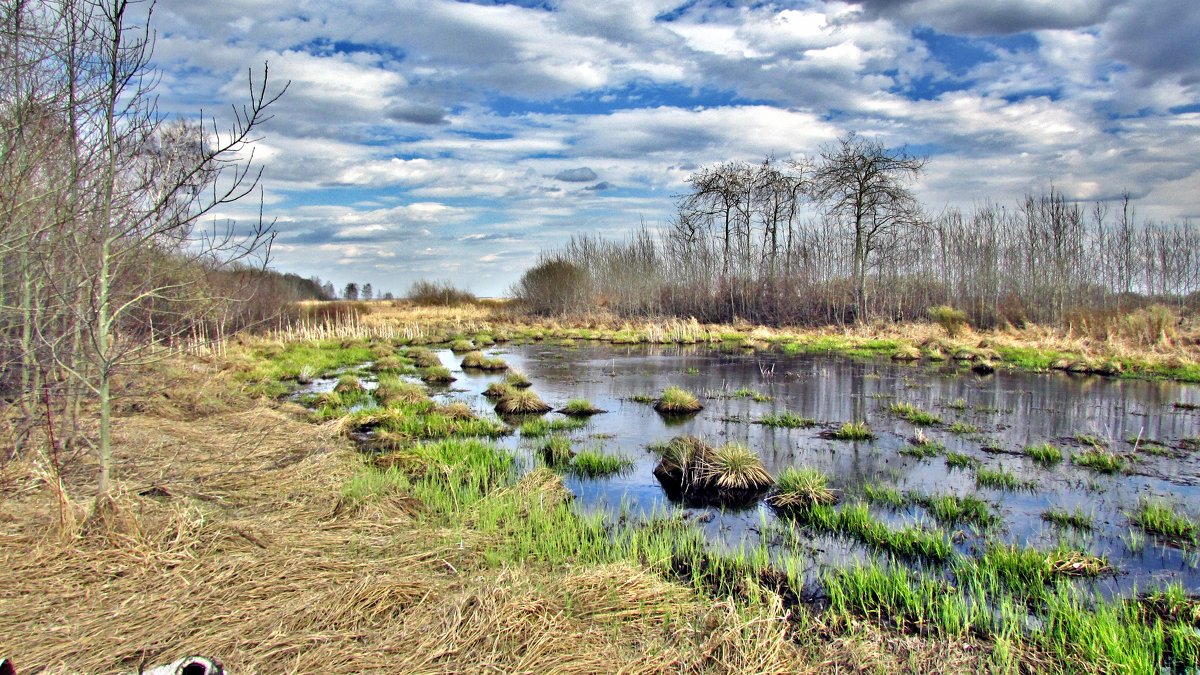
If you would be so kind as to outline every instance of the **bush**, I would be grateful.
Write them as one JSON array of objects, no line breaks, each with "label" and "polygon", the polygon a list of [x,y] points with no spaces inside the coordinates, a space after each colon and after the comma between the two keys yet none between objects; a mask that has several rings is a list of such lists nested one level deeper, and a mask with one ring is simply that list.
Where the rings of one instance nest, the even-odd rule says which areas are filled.
[{"label": "bush", "polygon": [[418,280],[412,284],[406,297],[412,303],[425,306],[451,306],[474,303],[478,300],[475,295],[468,291],[455,287],[448,281],[434,282],[426,280]]},{"label": "bush", "polygon": [[553,258],[542,262],[524,273],[511,290],[511,295],[531,313],[545,315],[564,314],[589,307],[592,303],[592,283],[589,273],[582,267],[561,259]]},{"label": "bush", "polygon": [[955,309],[947,305],[939,305],[929,309],[928,312],[931,319],[945,330],[947,334],[950,338],[956,338],[968,323],[967,316],[963,311]]}]

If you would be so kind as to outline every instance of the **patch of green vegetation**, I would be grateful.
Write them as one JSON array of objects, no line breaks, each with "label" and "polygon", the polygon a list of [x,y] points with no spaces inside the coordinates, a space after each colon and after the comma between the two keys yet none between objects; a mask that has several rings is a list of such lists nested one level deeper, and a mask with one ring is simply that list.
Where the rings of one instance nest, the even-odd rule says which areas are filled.
[{"label": "patch of green vegetation", "polygon": [[524,421],[519,427],[519,431],[522,437],[532,438],[544,436],[548,434],[562,432],[570,432],[584,428],[587,424],[586,420],[574,418],[548,419],[542,418]]},{"label": "patch of green vegetation", "polygon": [[893,529],[873,517],[866,503],[858,502],[839,509],[826,505],[815,505],[807,509],[787,512],[799,522],[822,531],[854,538],[869,546],[901,557],[934,560],[947,560],[954,550],[945,533],[940,530],[914,526],[897,529]]},{"label": "patch of green vegetation", "polygon": [[687,375],[700,375],[700,369],[696,367],[686,367],[683,372]]},{"label": "patch of green vegetation", "polygon": [[449,369],[443,366],[434,366],[432,367],[424,368],[421,372],[420,378],[425,382],[431,384],[443,384],[451,382],[455,380]]},{"label": "patch of green vegetation", "polygon": [[1031,347],[1016,347],[1001,345],[994,347],[1002,360],[1021,368],[1033,370],[1049,370],[1054,363],[1063,359],[1072,360],[1077,360],[1078,356],[1073,354],[1051,350],[1043,350]]},{"label": "patch of green vegetation", "polygon": [[1062,462],[1064,458],[1063,450],[1049,443],[1041,443],[1027,446],[1023,450],[1024,454],[1029,457],[1035,462],[1044,466],[1050,466]]},{"label": "patch of green vegetation", "polygon": [[1073,511],[1068,511],[1061,509],[1049,509],[1042,512],[1041,519],[1062,528],[1069,528],[1084,531],[1090,531],[1093,527],[1093,517],[1089,514],[1083,511],[1080,507],[1076,507]]},{"label": "patch of green vegetation", "polygon": [[471,342],[473,341],[463,338],[453,340],[449,346],[450,350],[455,353],[463,353],[470,352],[476,349],[476,346]]},{"label": "patch of green vegetation", "polygon": [[935,457],[944,451],[945,447],[942,443],[929,439],[923,438],[919,440],[910,440],[908,444],[898,452],[903,455],[924,459]]},{"label": "patch of green vegetation", "polygon": [[929,426],[941,423],[941,419],[935,415],[919,408],[911,403],[903,402],[895,402],[890,405],[889,409],[891,413],[917,426]]},{"label": "patch of green vegetation", "polygon": [[1108,441],[1094,434],[1075,433],[1074,438],[1078,443],[1098,448],[1106,448],[1108,445]]},{"label": "patch of green vegetation", "polygon": [[405,381],[394,375],[380,374],[377,387],[373,393],[376,400],[382,405],[390,405],[400,403],[420,403],[428,400],[428,393],[422,385],[412,382]]},{"label": "patch of green vegetation", "polygon": [[1036,489],[1036,483],[1032,481],[1024,481],[1002,468],[979,467],[976,472],[976,487],[1013,491]]},{"label": "patch of green vegetation", "polygon": [[1089,450],[1072,456],[1072,462],[1078,465],[1101,473],[1110,474],[1122,471],[1125,466],[1125,461],[1122,457],[1101,448],[1092,446]]},{"label": "patch of green vegetation", "polygon": [[950,469],[973,469],[977,468],[981,465],[981,461],[966,454],[955,452],[948,452],[945,458],[946,466]]},{"label": "patch of green vegetation", "polygon": [[1139,501],[1137,509],[1130,517],[1131,521],[1145,532],[1157,535],[1176,543],[1197,545],[1200,534],[1200,524],[1186,514],[1176,510],[1173,506],[1162,500],[1144,498]]},{"label": "patch of green vegetation", "polygon": [[946,527],[952,527],[962,524],[970,524],[982,528],[988,528],[1000,522],[1000,517],[992,511],[991,506],[985,501],[971,495],[961,496],[950,494],[918,496],[913,500],[925,507],[938,523]]},{"label": "patch of green vegetation", "polygon": [[956,421],[948,427],[948,431],[955,434],[962,435],[970,435],[977,434],[981,431],[978,427],[972,424],[960,421]]},{"label": "patch of green vegetation", "polygon": [[593,478],[607,476],[627,471],[634,466],[634,462],[631,458],[621,455],[612,455],[593,450],[585,450],[577,453],[571,461],[570,466],[571,472],[582,477]]},{"label": "patch of green vegetation", "polygon": [[768,427],[787,428],[810,428],[817,425],[816,420],[785,411],[781,413],[773,413],[766,415],[754,422]]},{"label": "patch of green vegetation", "polygon": [[863,486],[863,498],[870,503],[889,507],[893,509],[901,509],[907,506],[909,502],[907,498],[897,487],[872,483],[865,483]]},{"label": "patch of green vegetation", "polygon": [[644,404],[653,404],[657,401],[657,397],[649,394],[636,394],[629,397],[631,401]]},{"label": "patch of green vegetation", "polygon": [[441,362],[437,355],[429,349],[422,347],[412,347],[408,349],[407,355],[412,361],[415,366],[419,368],[428,368],[441,366]]},{"label": "patch of green vegetation", "polygon": [[767,501],[775,507],[784,509],[799,508],[808,508],[815,505],[831,504],[836,501],[836,497],[828,485],[828,476],[817,469],[809,467],[787,467],[778,477],[774,494]]},{"label": "patch of green vegetation", "polygon": [[438,406],[427,400],[419,403],[402,403],[384,408],[369,408],[353,412],[345,416],[345,428],[350,431],[375,430],[377,443],[396,445],[424,439],[438,439],[454,437],[497,437],[510,432],[507,426],[495,420],[479,418],[464,406]]},{"label": "patch of green vegetation", "polygon": [[696,412],[704,408],[696,396],[680,387],[671,385],[665,388],[661,395],[654,404],[657,411],[664,414],[683,414]]},{"label": "patch of green vegetation", "polygon": [[773,401],[773,397],[771,396],[746,387],[742,387],[730,394],[731,397],[736,398],[747,398],[760,403]]},{"label": "patch of green vegetation", "polygon": [[276,344],[252,349],[251,354],[256,361],[254,367],[237,375],[241,381],[256,384],[253,388],[262,393],[275,396],[284,393],[290,388],[287,382],[304,382],[316,377],[326,376],[337,370],[372,360],[375,354],[366,343],[354,342],[344,345],[341,340],[321,340],[317,341],[292,342],[280,347]]},{"label": "patch of green vegetation", "polygon": [[461,362],[461,367],[465,369],[472,369],[494,371],[503,371],[508,369],[508,365],[502,359],[493,357],[487,357],[480,351],[470,351],[464,357]]},{"label": "patch of green vegetation", "polygon": [[1154,442],[1146,441],[1136,444],[1136,452],[1154,456],[1173,456],[1174,452],[1170,448]]},{"label": "patch of green vegetation", "polygon": [[499,413],[506,415],[542,414],[550,411],[551,407],[544,402],[536,393],[528,389],[509,389],[498,401],[495,406],[495,410]]},{"label": "patch of green vegetation", "polygon": [[846,422],[832,433],[833,438],[840,440],[848,440],[852,441],[865,440],[872,440],[877,437],[870,429],[865,421]]},{"label": "patch of green vegetation", "polygon": [[586,399],[579,398],[569,400],[567,404],[561,409],[558,412],[568,416],[577,417],[585,417],[606,412],[598,408]]},{"label": "patch of green vegetation", "polygon": [[964,398],[961,397],[947,403],[947,407],[955,410],[962,411],[966,410],[968,406]]},{"label": "patch of green vegetation", "polygon": [[570,466],[575,456],[570,438],[564,435],[555,434],[548,437],[538,448],[538,453],[548,467],[558,470],[564,470]]},{"label": "patch of green vegetation", "polygon": [[505,377],[503,381],[504,385],[517,389],[527,388],[532,386],[532,383],[527,376],[519,372],[509,372]]}]

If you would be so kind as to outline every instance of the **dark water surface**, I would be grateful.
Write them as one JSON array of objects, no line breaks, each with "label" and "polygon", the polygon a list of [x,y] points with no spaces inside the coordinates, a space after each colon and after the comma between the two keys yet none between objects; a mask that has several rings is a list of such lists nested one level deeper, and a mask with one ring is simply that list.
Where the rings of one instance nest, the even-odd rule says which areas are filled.
[{"label": "dark water surface", "polygon": [[[1200,591],[1200,555],[1143,536],[1128,518],[1142,495],[1168,499],[1195,517],[1200,508],[1200,453],[1181,447],[1182,439],[1200,436],[1200,412],[1175,407],[1175,403],[1200,404],[1200,386],[1064,374],[998,373],[981,377],[965,369],[840,358],[718,351],[705,347],[618,346],[588,343],[575,347],[536,343],[488,349],[531,378],[535,392],[557,409],[573,398],[585,398],[609,412],[593,417],[585,429],[572,433],[575,447],[624,455],[636,461],[632,471],[599,480],[565,479],[581,510],[614,512],[623,506],[637,514],[661,513],[680,506],[670,502],[652,473],[658,457],[645,446],[683,434],[697,435],[715,445],[737,440],[756,450],[773,476],[790,466],[814,466],[829,475],[843,501],[855,499],[867,481],[925,493],[975,495],[990,502],[1003,517],[1001,529],[988,535],[993,540],[1050,549],[1061,541],[1108,558],[1120,572],[1094,583],[1103,596],[1179,581],[1192,592]],[[907,402],[941,417],[943,424],[923,429],[926,436],[989,467],[1001,467],[1036,484],[1036,489],[1018,492],[976,488],[973,470],[948,470],[943,456],[920,459],[899,454],[917,428],[887,411],[892,402]],[[1075,435],[1088,434],[1108,440],[1110,450],[1133,459],[1129,474],[1103,475],[1066,461],[1046,469],[1020,453],[1027,444],[1052,442],[1069,454],[1084,450]],[[718,546],[733,548],[768,535],[776,518],[768,507],[761,505],[745,510],[687,509]],[[443,350],[440,357],[458,379],[447,388],[434,388],[439,399],[461,400],[490,414],[492,406],[480,393],[503,375],[461,370],[457,357]],[[636,395],[656,395],[673,383],[698,394],[706,409],[683,420],[663,419],[650,405],[629,400]],[[805,568],[809,576],[828,566],[871,557],[869,551],[855,543],[821,535],[813,539]],[[1096,528],[1090,533],[1065,532],[1041,520],[1041,513],[1051,507],[1091,513]],[[879,439],[868,442],[829,441],[819,434],[850,420],[867,420]],[[775,429],[751,422],[769,413],[787,411],[817,420],[821,425],[808,429]],[[895,526],[934,522],[919,506],[898,512],[872,507],[873,514]],[[1173,448],[1171,458],[1136,452],[1127,440],[1140,437]],[[529,461],[537,440],[514,435],[501,441]],[[983,544],[977,533],[968,530],[955,539],[960,550],[970,552]],[[956,420],[978,426],[979,435],[953,435],[946,428]],[[729,395],[743,386],[773,397],[765,403]]]}]

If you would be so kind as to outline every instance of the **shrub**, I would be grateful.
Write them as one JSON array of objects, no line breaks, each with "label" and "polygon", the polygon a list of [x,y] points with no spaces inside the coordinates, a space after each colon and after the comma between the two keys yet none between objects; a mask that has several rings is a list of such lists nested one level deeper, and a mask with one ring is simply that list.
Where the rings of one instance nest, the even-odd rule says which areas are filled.
[{"label": "shrub", "polygon": [[550,258],[541,262],[523,274],[519,281],[511,289],[510,294],[531,313],[545,315],[562,314],[592,306],[592,283],[590,275],[586,269],[560,258]]},{"label": "shrub", "polygon": [[448,281],[433,282],[426,280],[418,280],[412,284],[406,297],[412,303],[425,306],[450,306],[475,303],[478,298],[468,291],[457,288]]},{"label": "shrub", "polygon": [[963,311],[955,309],[947,305],[940,305],[930,308],[928,311],[930,318],[942,328],[950,338],[956,338],[968,323],[967,316]]}]

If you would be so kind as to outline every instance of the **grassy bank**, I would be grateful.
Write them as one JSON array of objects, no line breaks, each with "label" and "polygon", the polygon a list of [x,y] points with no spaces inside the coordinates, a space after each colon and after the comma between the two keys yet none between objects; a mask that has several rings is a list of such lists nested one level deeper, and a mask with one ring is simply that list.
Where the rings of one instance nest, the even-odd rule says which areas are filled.
[{"label": "grassy bank", "polygon": [[370,313],[347,325],[312,327],[313,335],[378,336],[422,343],[445,342],[472,335],[501,340],[592,340],[623,344],[708,344],[716,347],[796,354],[835,354],[866,358],[890,358],[906,362],[956,363],[966,369],[979,365],[1034,371],[1056,371],[1114,376],[1200,382],[1200,326],[1190,320],[1171,336],[1146,334],[1145,330],[1094,337],[1071,329],[1034,326],[981,331],[964,328],[953,339],[936,323],[890,323],[814,328],[771,328],[746,324],[705,324],[692,320],[627,321],[595,310],[572,318],[547,319],[523,315],[498,302],[444,308],[415,307],[399,303],[372,303]]}]

